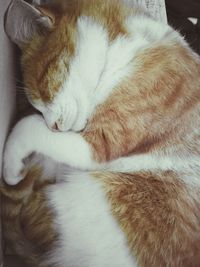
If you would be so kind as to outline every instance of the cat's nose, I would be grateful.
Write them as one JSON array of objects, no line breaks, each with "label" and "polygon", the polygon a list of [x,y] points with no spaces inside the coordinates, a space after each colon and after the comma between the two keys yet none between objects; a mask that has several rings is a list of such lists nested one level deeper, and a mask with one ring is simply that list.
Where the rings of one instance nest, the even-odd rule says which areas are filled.
[{"label": "cat's nose", "polygon": [[60,131],[59,127],[57,122],[55,122],[51,127],[52,130],[55,131]]}]

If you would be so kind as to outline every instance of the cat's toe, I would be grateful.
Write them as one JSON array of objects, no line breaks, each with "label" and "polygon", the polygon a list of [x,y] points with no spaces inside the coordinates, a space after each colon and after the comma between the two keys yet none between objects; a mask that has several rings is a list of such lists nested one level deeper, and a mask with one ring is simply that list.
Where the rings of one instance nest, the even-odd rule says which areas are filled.
[{"label": "cat's toe", "polygon": [[15,185],[19,183],[22,179],[24,179],[26,173],[25,170],[24,165],[23,163],[19,161],[20,162],[10,163],[9,165],[9,162],[4,162],[3,171],[3,177],[5,182],[10,185]]},{"label": "cat's toe", "polygon": [[9,176],[11,177],[7,176],[5,177],[4,178],[5,182],[9,185],[13,185],[13,186],[17,184],[22,180],[23,180],[23,177],[19,176],[15,177],[11,176],[13,177]]}]

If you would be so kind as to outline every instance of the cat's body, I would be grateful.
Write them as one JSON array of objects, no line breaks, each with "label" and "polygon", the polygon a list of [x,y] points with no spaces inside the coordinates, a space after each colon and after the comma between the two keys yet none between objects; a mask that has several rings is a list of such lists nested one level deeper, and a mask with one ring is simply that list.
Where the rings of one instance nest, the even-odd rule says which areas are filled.
[{"label": "cat's body", "polygon": [[[38,266],[79,267],[146,266],[150,267],[165,266],[199,266],[200,262],[200,103],[200,59],[187,45],[181,37],[167,25],[163,25],[153,20],[141,10],[128,7],[119,1],[88,0],[75,2],[69,1],[64,11],[40,8],[40,13],[34,9],[34,19],[43,24],[17,35],[10,36],[22,47],[22,67],[27,93],[31,103],[42,112],[45,120],[39,114],[28,117],[19,122],[12,131],[6,146],[4,162],[4,170],[5,180],[11,184],[21,183],[13,187],[7,186],[2,187],[4,198],[3,210],[5,239],[13,245],[16,241],[14,249],[18,254],[31,260]],[[33,152],[44,154],[52,160],[36,154],[31,165],[24,165],[22,160]],[[15,234],[12,228],[12,218],[17,226]],[[42,34],[35,31],[42,26]],[[55,130],[64,132],[52,132],[48,127]],[[23,40],[28,36],[31,40]],[[12,14],[12,7],[8,19]]]}]

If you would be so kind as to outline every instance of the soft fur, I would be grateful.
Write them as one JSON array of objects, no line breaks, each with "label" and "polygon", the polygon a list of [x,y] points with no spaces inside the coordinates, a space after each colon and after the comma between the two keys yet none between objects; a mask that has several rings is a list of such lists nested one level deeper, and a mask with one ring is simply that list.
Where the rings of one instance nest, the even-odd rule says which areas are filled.
[{"label": "soft fur", "polygon": [[[20,7],[32,21],[22,20],[27,33],[13,35],[8,26],[8,34],[22,49],[22,69],[27,96],[34,107],[44,115],[33,115],[23,119],[13,128],[6,145],[4,159],[4,178],[7,183],[16,186],[3,185],[3,221],[5,238],[17,254],[38,266],[70,267],[75,266],[95,267],[134,266],[154,267],[167,266],[179,267],[199,266],[200,258],[200,158],[200,118],[200,60],[179,34],[168,26],[155,21],[139,8],[131,8],[121,1],[114,0],[102,1],[98,0],[58,2],[51,5],[25,8],[16,0],[17,4],[11,6],[7,16],[10,26],[15,9]],[[37,22],[37,27],[27,27]],[[29,15],[34,13],[34,19]]]}]

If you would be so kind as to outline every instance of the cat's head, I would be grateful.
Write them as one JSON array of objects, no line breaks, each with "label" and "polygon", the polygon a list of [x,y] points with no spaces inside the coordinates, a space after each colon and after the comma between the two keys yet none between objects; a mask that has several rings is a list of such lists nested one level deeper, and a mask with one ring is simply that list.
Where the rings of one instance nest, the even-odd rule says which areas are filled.
[{"label": "cat's head", "polygon": [[[55,8],[57,7],[49,8],[38,6],[33,6],[22,0],[13,0],[8,10],[5,25],[6,32],[9,36],[22,50],[22,58],[21,60],[24,83],[26,89],[26,93],[31,104],[42,113],[49,128],[51,129],[63,131],[71,130],[78,131],[82,130],[85,126],[93,106],[93,99],[90,97],[95,89],[96,83],[102,70],[104,55],[104,47],[98,48],[97,43],[102,41],[107,42],[107,38],[103,32],[102,36],[96,35],[97,25],[93,27],[89,20],[83,17],[78,19],[78,14],[75,8],[73,12],[73,16],[69,16],[70,12],[67,14]],[[96,43],[96,48],[87,47],[87,38],[91,38],[92,34]],[[96,55],[101,69],[97,69],[92,57]],[[86,55],[90,57],[90,65],[84,64]],[[90,35],[84,36],[86,28]]]}]

